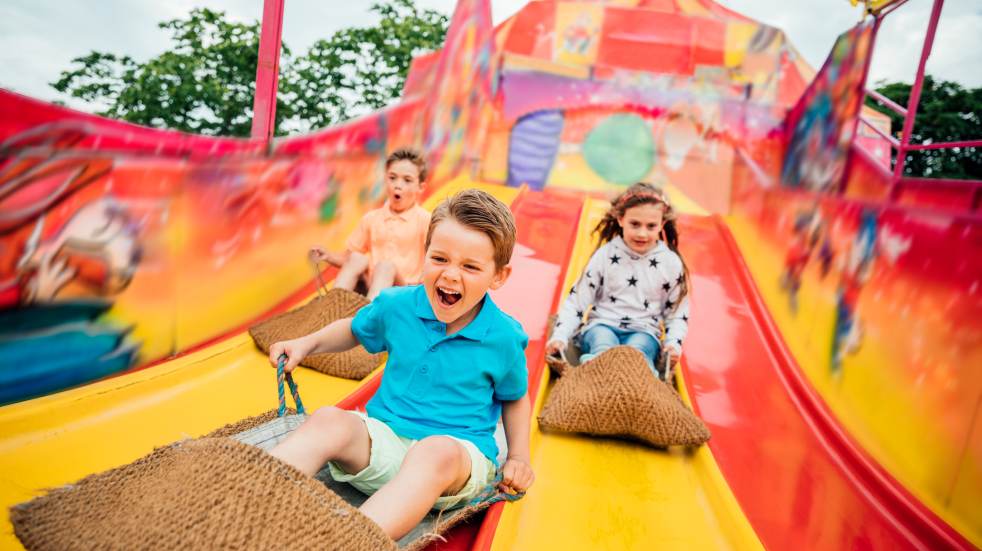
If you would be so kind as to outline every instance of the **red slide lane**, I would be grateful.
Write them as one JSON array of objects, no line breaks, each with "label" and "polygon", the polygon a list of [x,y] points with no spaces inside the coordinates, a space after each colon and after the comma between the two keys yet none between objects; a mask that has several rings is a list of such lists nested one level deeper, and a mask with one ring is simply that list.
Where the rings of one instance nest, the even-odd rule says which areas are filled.
[{"label": "red slide lane", "polygon": [[692,276],[693,291],[690,333],[686,343],[683,369],[696,412],[706,421],[713,433],[709,446],[728,484],[764,545],[769,549],[973,549],[972,545],[911,495],[862,450],[840,426],[793,359],[765,307],[728,228],[719,217],[684,218],[680,242]]}]

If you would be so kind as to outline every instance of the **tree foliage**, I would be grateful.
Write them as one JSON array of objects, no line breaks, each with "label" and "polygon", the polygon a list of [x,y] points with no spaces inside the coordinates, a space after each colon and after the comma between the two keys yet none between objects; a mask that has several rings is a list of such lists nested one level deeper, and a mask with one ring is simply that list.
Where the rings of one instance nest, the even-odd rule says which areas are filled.
[{"label": "tree foliage", "polygon": [[369,8],[381,18],[375,27],[357,27],[342,29],[329,38],[315,42],[305,55],[292,64],[289,72],[291,87],[284,88],[304,120],[314,127],[320,127],[369,111],[383,107],[399,96],[413,57],[424,52],[436,50],[442,45],[448,24],[447,16],[431,10],[418,10],[411,0],[391,0],[386,3],[375,3]]},{"label": "tree foliage", "polygon": [[[930,76],[925,76],[910,143],[918,144],[959,141],[982,138],[982,88],[969,89],[951,81],[939,81]],[[958,149],[914,151],[906,154],[904,170],[905,175],[939,178],[982,178],[982,151],[978,148],[956,148]],[[895,83],[881,83],[876,90],[900,105],[906,106],[911,93],[911,84]],[[889,116],[894,130],[899,136],[903,126],[903,118],[867,97],[866,104]]]},{"label": "tree foliage", "polygon": [[[162,22],[157,26],[170,31],[173,47],[168,51],[142,63],[124,55],[94,51],[73,60],[74,67],[62,73],[52,86],[59,91],[91,103],[99,109],[98,114],[149,126],[210,135],[248,136],[251,128],[260,27],[258,22],[238,23],[227,20],[224,12],[198,7],[185,18]],[[344,28],[327,39],[318,40],[304,55],[295,58],[285,43],[281,53],[276,119],[277,134],[326,126],[386,105],[399,95],[413,56],[441,46],[448,22],[446,16],[431,10],[418,10],[411,0],[386,0],[369,8],[381,18],[377,26]]]}]

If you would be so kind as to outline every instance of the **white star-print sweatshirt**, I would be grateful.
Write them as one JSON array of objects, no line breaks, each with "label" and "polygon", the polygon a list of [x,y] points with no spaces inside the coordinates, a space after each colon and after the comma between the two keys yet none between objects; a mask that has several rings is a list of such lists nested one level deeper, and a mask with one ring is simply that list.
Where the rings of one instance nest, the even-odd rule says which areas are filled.
[{"label": "white star-print sweatshirt", "polygon": [[[630,249],[619,235],[596,250],[583,273],[560,308],[551,339],[565,342],[600,324],[632,331],[649,333],[657,339],[661,337],[660,323],[664,322],[666,334],[662,341],[664,347],[671,347],[681,354],[681,347],[686,335],[689,310],[688,296],[679,301],[684,272],[681,258],[661,241],[647,254],[640,255]],[[583,320],[585,312],[588,316],[585,325]]]}]

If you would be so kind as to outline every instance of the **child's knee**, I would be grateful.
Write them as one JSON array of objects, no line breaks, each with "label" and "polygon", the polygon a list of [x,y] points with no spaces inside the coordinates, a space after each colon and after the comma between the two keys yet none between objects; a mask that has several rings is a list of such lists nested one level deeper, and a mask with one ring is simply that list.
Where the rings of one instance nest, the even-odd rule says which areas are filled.
[{"label": "child's knee", "polygon": [[368,256],[364,254],[356,252],[351,252],[348,261],[346,262],[346,266],[360,273],[368,269],[370,262],[370,260]]},{"label": "child's knee", "polygon": [[364,427],[363,421],[355,415],[343,409],[332,406],[326,406],[315,410],[305,423],[310,429],[320,434],[335,434],[343,438],[349,439],[354,435],[356,431]]},{"label": "child's knee", "polygon": [[425,465],[435,473],[444,474],[452,480],[455,479],[464,466],[466,453],[462,446],[451,438],[443,436],[433,436],[422,439],[412,446],[407,453],[405,463],[419,463]]},{"label": "child's knee", "polygon": [[397,271],[395,264],[387,260],[379,261],[374,267],[372,272],[376,274],[376,277],[381,277],[394,278]]}]

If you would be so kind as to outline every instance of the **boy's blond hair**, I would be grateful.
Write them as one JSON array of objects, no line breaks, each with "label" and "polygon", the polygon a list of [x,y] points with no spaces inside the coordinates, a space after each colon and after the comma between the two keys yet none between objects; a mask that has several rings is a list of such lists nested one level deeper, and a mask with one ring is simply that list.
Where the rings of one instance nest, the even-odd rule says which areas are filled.
[{"label": "boy's blond hair", "polygon": [[395,162],[406,160],[412,163],[417,167],[418,173],[418,179],[420,183],[425,182],[427,174],[427,164],[425,158],[417,150],[409,148],[401,148],[394,151],[387,157],[385,165],[386,170]]},{"label": "boy's blond hair", "polygon": [[434,229],[441,222],[447,219],[452,219],[467,227],[486,234],[492,242],[496,269],[500,270],[510,262],[516,239],[516,228],[514,219],[509,207],[487,192],[474,189],[468,189],[459,192],[445,200],[433,211],[424,246],[428,249]]}]

